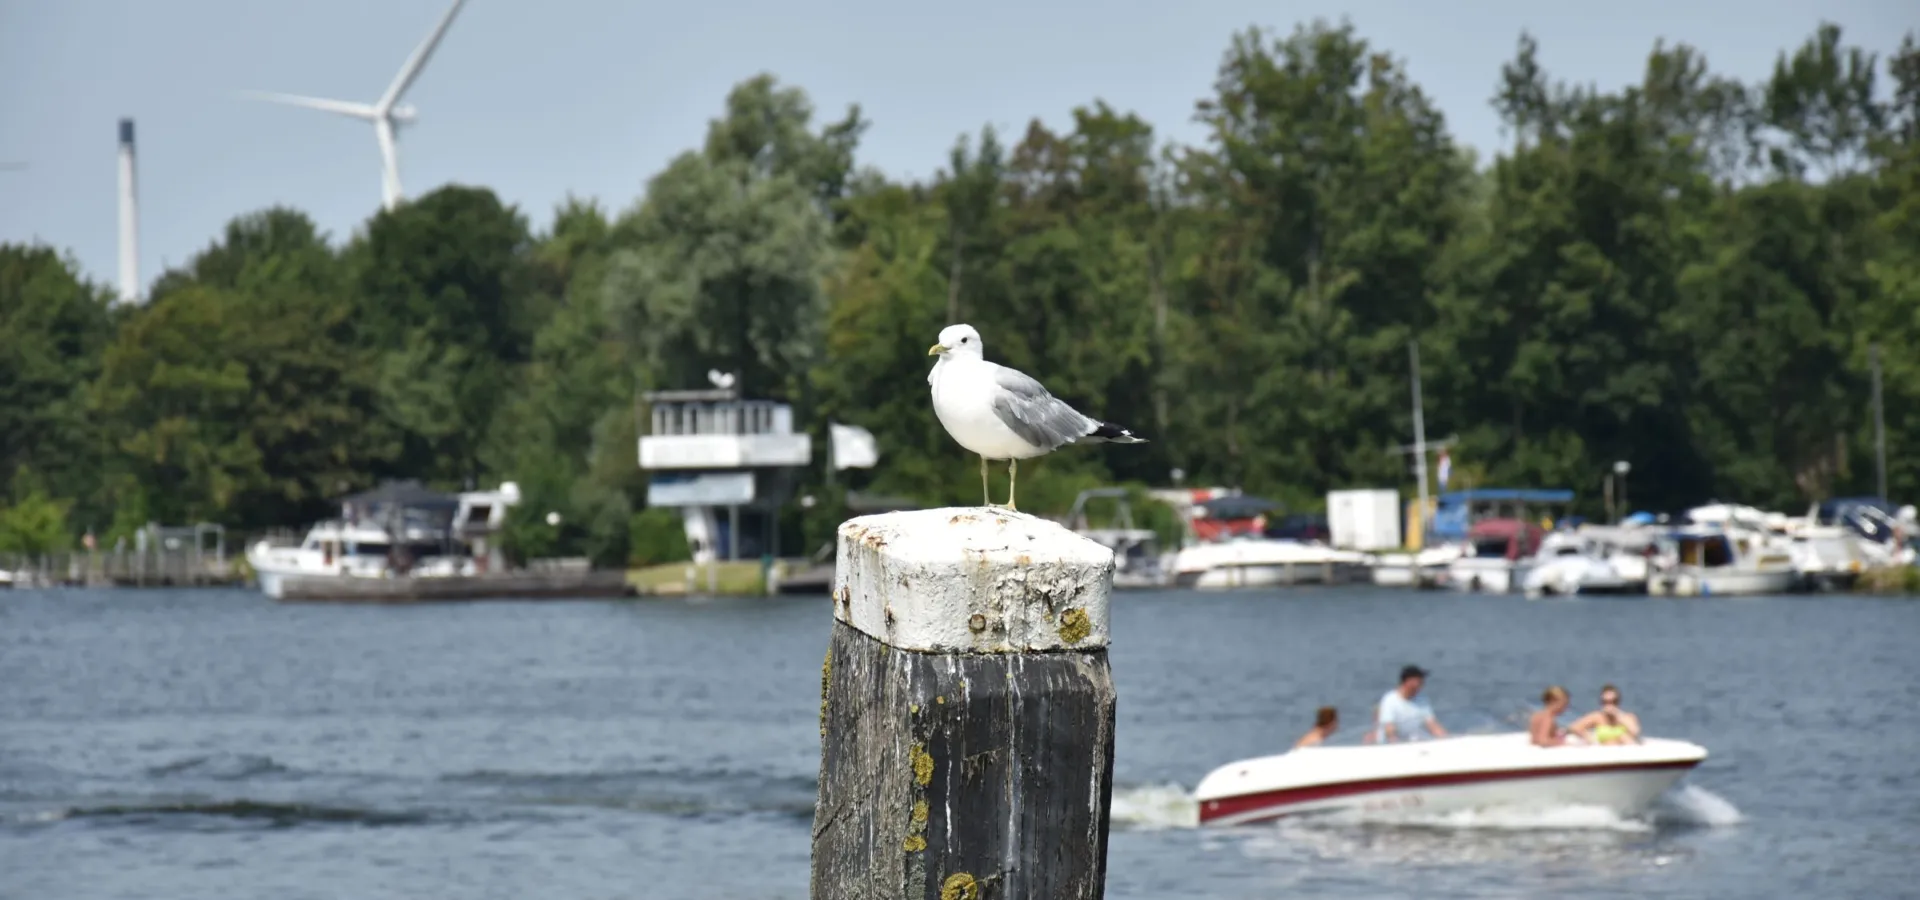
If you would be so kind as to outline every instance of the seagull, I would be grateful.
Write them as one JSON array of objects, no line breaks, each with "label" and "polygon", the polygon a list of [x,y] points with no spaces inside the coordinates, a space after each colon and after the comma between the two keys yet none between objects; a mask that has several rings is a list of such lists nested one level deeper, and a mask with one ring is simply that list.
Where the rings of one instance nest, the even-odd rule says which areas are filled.
[{"label": "seagull", "polygon": [[1074,442],[1146,443],[1126,428],[1086,416],[1050,394],[1038,381],[1019,371],[984,360],[981,335],[971,325],[957,324],[945,328],[927,354],[939,357],[928,377],[936,417],[958,444],[980,456],[984,506],[993,508],[988,487],[988,459],[1004,459],[1009,461],[1009,494],[1004,509],[1015,510],[1015,485],[1018,459],[1037,457]]}]

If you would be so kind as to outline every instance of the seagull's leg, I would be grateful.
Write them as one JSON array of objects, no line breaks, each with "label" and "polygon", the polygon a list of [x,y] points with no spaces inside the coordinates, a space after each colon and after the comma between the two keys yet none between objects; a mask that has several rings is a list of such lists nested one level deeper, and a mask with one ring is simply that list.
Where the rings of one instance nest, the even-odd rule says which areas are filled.
[{"label": "seagull's leg", "polygon": [[1005,508],[1009,510],[1017,510],[1015,503],[1015,487],[1017,472],[1017,459],[1009,459],[1009,499]]},{"label": "seagull's leg", "polygon": [[983,497],[983,506],[991,508],[989,484],[989,466],[987,458],[983,455],[980,456],[980,472],[982,481]]}]

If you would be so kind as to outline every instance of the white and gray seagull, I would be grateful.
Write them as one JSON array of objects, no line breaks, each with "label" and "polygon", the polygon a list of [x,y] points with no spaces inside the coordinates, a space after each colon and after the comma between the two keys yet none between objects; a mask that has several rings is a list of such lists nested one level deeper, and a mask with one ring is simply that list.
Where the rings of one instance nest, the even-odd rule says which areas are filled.
[{"label": "white and gray seagull", "polygon": [[1038,381],[1022,372],[984,360],[981,335],[971,325],[957,324],[944,328],[928,353],[939,357],[928,377],[935,414],[949,434],[963,447],[981,456],[983,503],[992,508],[988,486],[988,459],[1009,461],[1009,491],[1006,509],[1015,510],[1015,487],[1018,459],[1038,457],[1071,443],[1146,443],[1123,427],[1086,416],[1050,394]]}]

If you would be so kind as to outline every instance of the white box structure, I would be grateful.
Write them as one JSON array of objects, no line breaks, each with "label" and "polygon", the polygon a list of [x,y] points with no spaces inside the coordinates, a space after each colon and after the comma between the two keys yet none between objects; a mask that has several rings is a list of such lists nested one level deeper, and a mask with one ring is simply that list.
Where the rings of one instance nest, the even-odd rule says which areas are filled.
[{"label": "white box structure", "polygon": [[1327,514],[1331,541],[1337,548],[1366,551],[1400,548],[1403,544],[1399,492],[1388,489],[1333,490],[1327,494]]}]

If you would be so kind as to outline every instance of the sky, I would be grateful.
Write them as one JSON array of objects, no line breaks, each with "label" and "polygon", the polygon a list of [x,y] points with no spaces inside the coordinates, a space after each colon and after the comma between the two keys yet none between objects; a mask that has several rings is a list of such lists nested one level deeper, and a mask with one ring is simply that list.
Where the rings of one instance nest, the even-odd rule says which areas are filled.
[{"label": "sky", "polygon": [[[610,213],[628,209],[672,156],[698,146],[731,86],[762,71],[807,90],[824,122],[857,102],[872,124],[859,150],[859,162],[900,178],[933,176],[958,137],[988,124],[1016,137],[1033,118],[1064,127],[1073,108],[1101,100],[1147,119],[1164,139],[1193,145],[1203,137],[1192,119],[1234,31],[1256,25],[1283,32],[1313,18],[1348,19],[1373,47],[1393,54],[1442,109],[1456,138],[1489,156],[1506,142],[1488,99],[1522,29],[1533,33],[1552,78],[1611,90],[1636,82],[1656,39],[1691,44],[1721,73],[1756,82],[1824,20],[1840,23],[1846,40],[1886,56],[1920,23],[1920,6],[1901,0],[1772,0],[1557,2],[1550,0],[1334,0],[1319,5],[1245,0],[913,3],[881,0],[711,0],[685,5],[614,0],[469,0],[406,100],[420,116],[400,133],[401,180],[410,197],[451,182],[491,187],[543,229],[566,196],[597,198]],[[370,123],[239,98],[240,90],[278,91],[365,102],[375,101],[450,0],[0,0],[0,242],[45,242],[75,256],[88,276],[109,284],[117,277],[117,119],[137,121],[141,278],[145,283],[209,245],[232,217],[281,203],[307,211],[337,244],[348,240],[380,203],[380,157]]]}]

